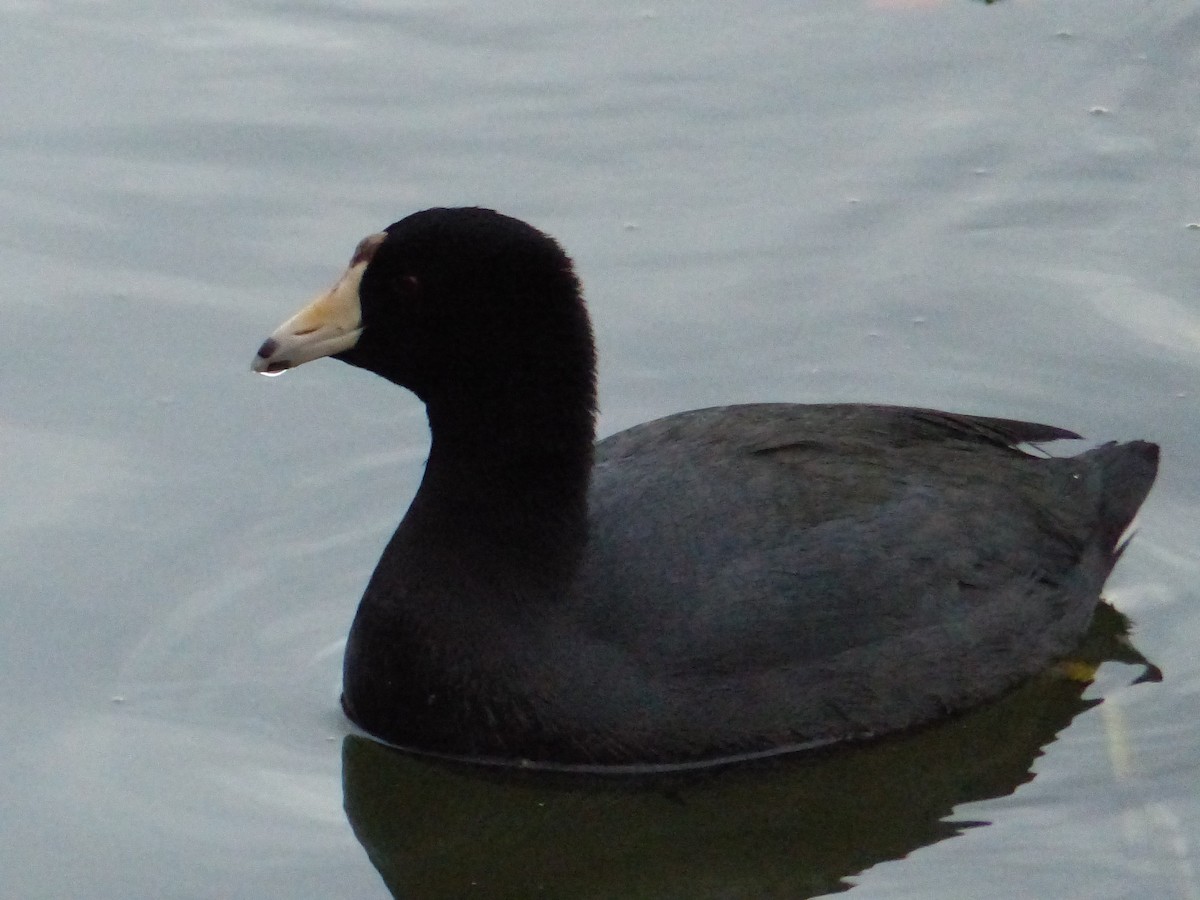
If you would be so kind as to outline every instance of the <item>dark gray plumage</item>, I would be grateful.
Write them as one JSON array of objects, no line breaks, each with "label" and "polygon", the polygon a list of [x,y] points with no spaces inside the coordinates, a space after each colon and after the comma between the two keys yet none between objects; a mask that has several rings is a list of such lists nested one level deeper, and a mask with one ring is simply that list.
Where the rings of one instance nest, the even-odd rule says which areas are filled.
[{"label": "dark gray plumage", "polygon": [[[553,241],[525,224],[490,211],[471,209],[418,212],[378,235],[358,287],[361,336],[335,356],[411,388],[427,404],[433,441],[424,480],[367,588],[347,645],[343,702],[348,714],[367,730],[400,746],[459,757],[568,766],[677,765],[869,737],[918,725],[1000,694],[1068,652],[1085,630],[1124,533],[1155,478],[1158,448],[1146,442],[1105,445],[1072,458],[1043,458],[1015,446],[1077,436],[1056,427],[925,410],[863,405],[751,405],[692,411],[638,426],[593,445],[594,361],[590,328],[569,262]],[[287,368],[290,336],[278,332],[260,353],[261,369]]]}]

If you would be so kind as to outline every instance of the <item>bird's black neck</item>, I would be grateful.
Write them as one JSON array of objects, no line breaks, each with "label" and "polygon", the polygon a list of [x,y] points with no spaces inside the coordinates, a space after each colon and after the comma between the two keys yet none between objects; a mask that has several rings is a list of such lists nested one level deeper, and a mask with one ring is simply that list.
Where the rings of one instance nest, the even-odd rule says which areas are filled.
[{"label": "bird's black neck", "polygon": [[495,567],[490,577],[522,583],[531,590],[538,582],[552,593],[563,586],[578,564],[586,538],[587,494],[593,455],[594,429],[594,389],[590,370],[573,378],[560,372],[553,378],[524,369],[525,378],[509,377],[471,386],[470,402],[452,394],[426,397],[431,434],[430,455],[421,485],[396,538],[422,545],[422,552],[456,556],[458,565],[482,571]]}]

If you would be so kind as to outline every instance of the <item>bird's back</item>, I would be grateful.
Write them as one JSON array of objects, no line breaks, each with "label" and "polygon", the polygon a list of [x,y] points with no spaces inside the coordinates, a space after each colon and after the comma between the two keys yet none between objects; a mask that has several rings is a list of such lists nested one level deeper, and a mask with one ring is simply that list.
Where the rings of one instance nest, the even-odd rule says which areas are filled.
[{"label": "bird's back", "polygon": [[[668,724],[673,710],[708,709],[714,731],[807,740],[836,740],[906,727],[996,695],[1070,651],[1087,626],[1123,534],[1154,479],[1158,448],[1142,442],[1104,446],[1072,458],[1044,458],[1014,448],[1017,443],[1075,436],[1048,426],[893,407],[769,405],[692,411],[638,426],[599,443],[591,490],[588,552],[569,607],[591,639],[628,665],[614,667],[609,691],[620,698],[621,671]],[[677,734],[705,727],[670,722]]]}]

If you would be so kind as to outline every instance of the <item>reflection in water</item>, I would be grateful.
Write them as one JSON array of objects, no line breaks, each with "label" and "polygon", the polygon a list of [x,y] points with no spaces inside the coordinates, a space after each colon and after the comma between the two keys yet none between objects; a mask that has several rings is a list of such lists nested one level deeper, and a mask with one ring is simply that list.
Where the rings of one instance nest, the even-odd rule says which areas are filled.
[{"label": "reflection in water", "polygon": [[1078,713],[1102,701],[1082,698],[1087,683],[1063,673],[1091,672],[1105,659],[1145,666],[1140,680],[1158,680],[1161,674],[1126,642],[1128,620],[1104,603],[1072,664],[1041,676],[997,702],[910,735],[841,750],[778,758],[770,762],[682,775],[629,779],[538,774],[437,763],[410,756],[367,739],[348,736],[343,746],[345,805],[353,830],[397,898],[678,897],[804,898],[849,889],[846,877],[987,822],[946,820],[956,804],[1006,795],[1033,777],[1030,770],[1041,749]]}]

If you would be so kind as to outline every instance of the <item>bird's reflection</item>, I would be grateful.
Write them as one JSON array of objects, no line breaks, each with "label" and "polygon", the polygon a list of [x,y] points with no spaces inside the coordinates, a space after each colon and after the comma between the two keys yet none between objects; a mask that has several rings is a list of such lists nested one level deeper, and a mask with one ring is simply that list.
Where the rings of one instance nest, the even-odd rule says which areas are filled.
[{"label": "bird's reflection", "polygon": [[956,804],[1006,795],[1033,777],[1030,770],[1040,752],[1077,714],[1101,701],[1082,697],[1087,683],[1078,677],[1108,659],[1143,666],[1140,682],[1162,677],[1127,641],[1128,619],[1103,604],[1072,664],[1044,674],[996,702],[923,730],[869,744],[684,775],[615,779],[457,766],[413,757],[363,738],[347,736],[342,750],[345,805],[353,830],[396,898],[654,897],[695,899],[708,897],[805,898],[848,889],[847,877],[984,823],[949,817]]}]

